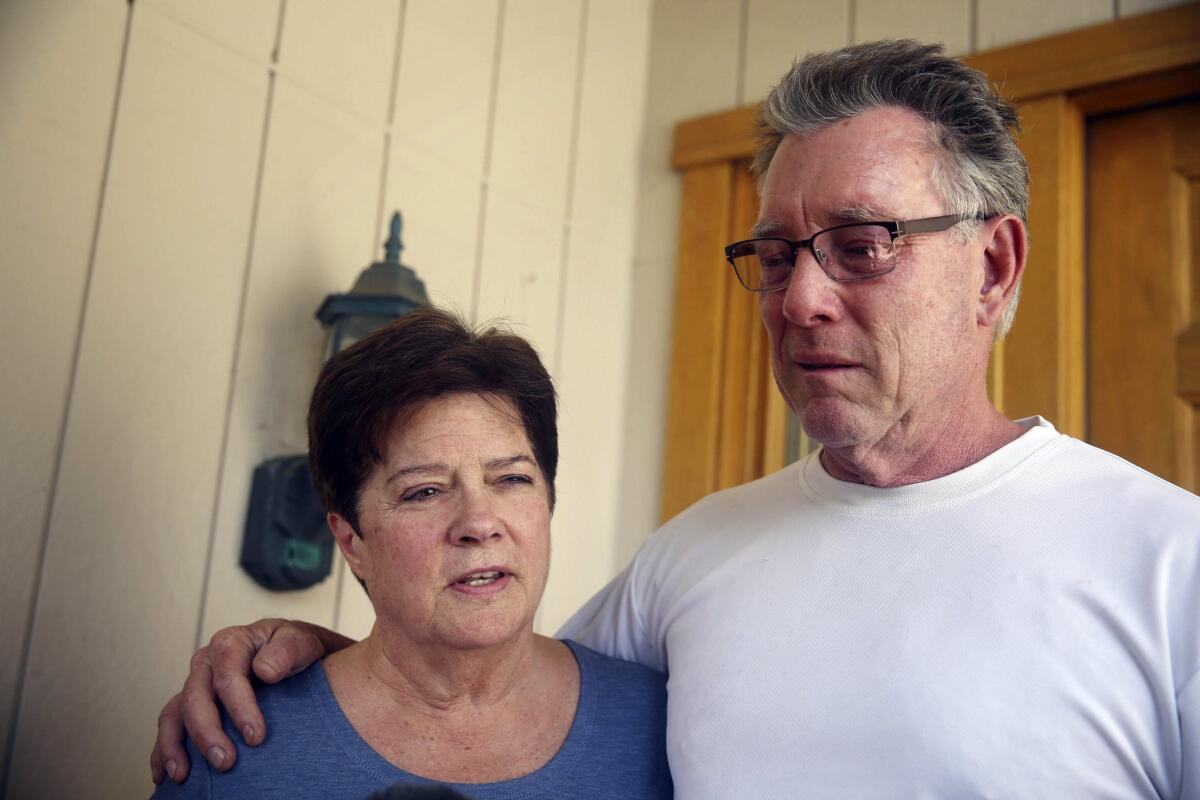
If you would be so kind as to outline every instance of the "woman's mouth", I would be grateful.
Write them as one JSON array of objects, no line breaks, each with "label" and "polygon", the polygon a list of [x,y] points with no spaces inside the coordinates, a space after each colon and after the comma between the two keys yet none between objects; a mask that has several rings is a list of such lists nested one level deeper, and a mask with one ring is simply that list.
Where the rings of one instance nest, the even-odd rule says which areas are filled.
[{"label": "woman's mouth", "polygon": [[486,586],[506,576],[507,573],[497,570],[490,570],[471,573],[456,581],[457,584],[474,587]]}]

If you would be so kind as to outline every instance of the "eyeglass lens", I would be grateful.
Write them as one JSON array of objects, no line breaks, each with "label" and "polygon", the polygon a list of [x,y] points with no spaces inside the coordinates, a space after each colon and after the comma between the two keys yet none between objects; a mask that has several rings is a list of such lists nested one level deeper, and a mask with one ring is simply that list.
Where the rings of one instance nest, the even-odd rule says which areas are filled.
[{"label": "eyeglass lens", "polygon": [[[893,269],[895,256],[892,237],[886,228],[873,225],[856,225],[820,232],[812,242],[811,249],[822,269],[834,280],[855,280],[885,273]],[[746,287],[760,291],[778,289],[787,283],[794,265],[791,245],[782,239],[760,239],[748,242],[733,253],[734,266],[739,278]]]}]

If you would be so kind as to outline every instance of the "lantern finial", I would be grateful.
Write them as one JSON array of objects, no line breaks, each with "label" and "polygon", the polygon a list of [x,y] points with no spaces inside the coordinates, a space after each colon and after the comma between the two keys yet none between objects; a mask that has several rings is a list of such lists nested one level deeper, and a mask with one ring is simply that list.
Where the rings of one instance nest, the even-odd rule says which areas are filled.
[{"label": "lantern finial", "polygon": [[385,252],[385,262],[392,264],[400,264],[400,253],[404,248],[401,237],[402,227],[402,218],[400,212],[396,211],[393,215],[390,224],[390,231],[388,239],[384,242]]}]

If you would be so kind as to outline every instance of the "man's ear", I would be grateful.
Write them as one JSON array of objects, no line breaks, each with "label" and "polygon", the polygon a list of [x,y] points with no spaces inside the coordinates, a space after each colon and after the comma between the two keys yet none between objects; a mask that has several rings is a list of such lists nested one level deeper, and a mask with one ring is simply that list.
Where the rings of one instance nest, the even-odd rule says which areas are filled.
[{"label": "man's ear", "polygon": [[1025,225],[1020,219],[1012,215],[1004,215],[996,219],[985,221],[982,228],[982,234],[987,237],[984,250],[984,273],[977,306],[977,323],[983,327],[995,327],[1005,308],[1012,299],[1026,265],[1028,246]]},{"label": "man's ear", "polygon": [[367,566],[366,553],[362,538],[350,523],[338,514],[330,512],[327,516],[327,522],[338,546],[355,576],[362,580],[367,579],[364,571]]}]

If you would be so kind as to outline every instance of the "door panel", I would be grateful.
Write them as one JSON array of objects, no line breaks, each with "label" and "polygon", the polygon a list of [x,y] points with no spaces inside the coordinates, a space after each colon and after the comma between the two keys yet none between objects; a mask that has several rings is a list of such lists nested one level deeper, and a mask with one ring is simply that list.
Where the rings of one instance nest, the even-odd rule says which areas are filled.
[{"label": "door panel", "polygon": [[1200,102],[1193,101],[1095,119],[1088,126],[1088,441],[1194,492],[1198,490],[1197,465],[1200,458],[1200,433],[1195,386],[1200,370],[1200,289],[1200,259],[1196,258],[1200,233]]}]

